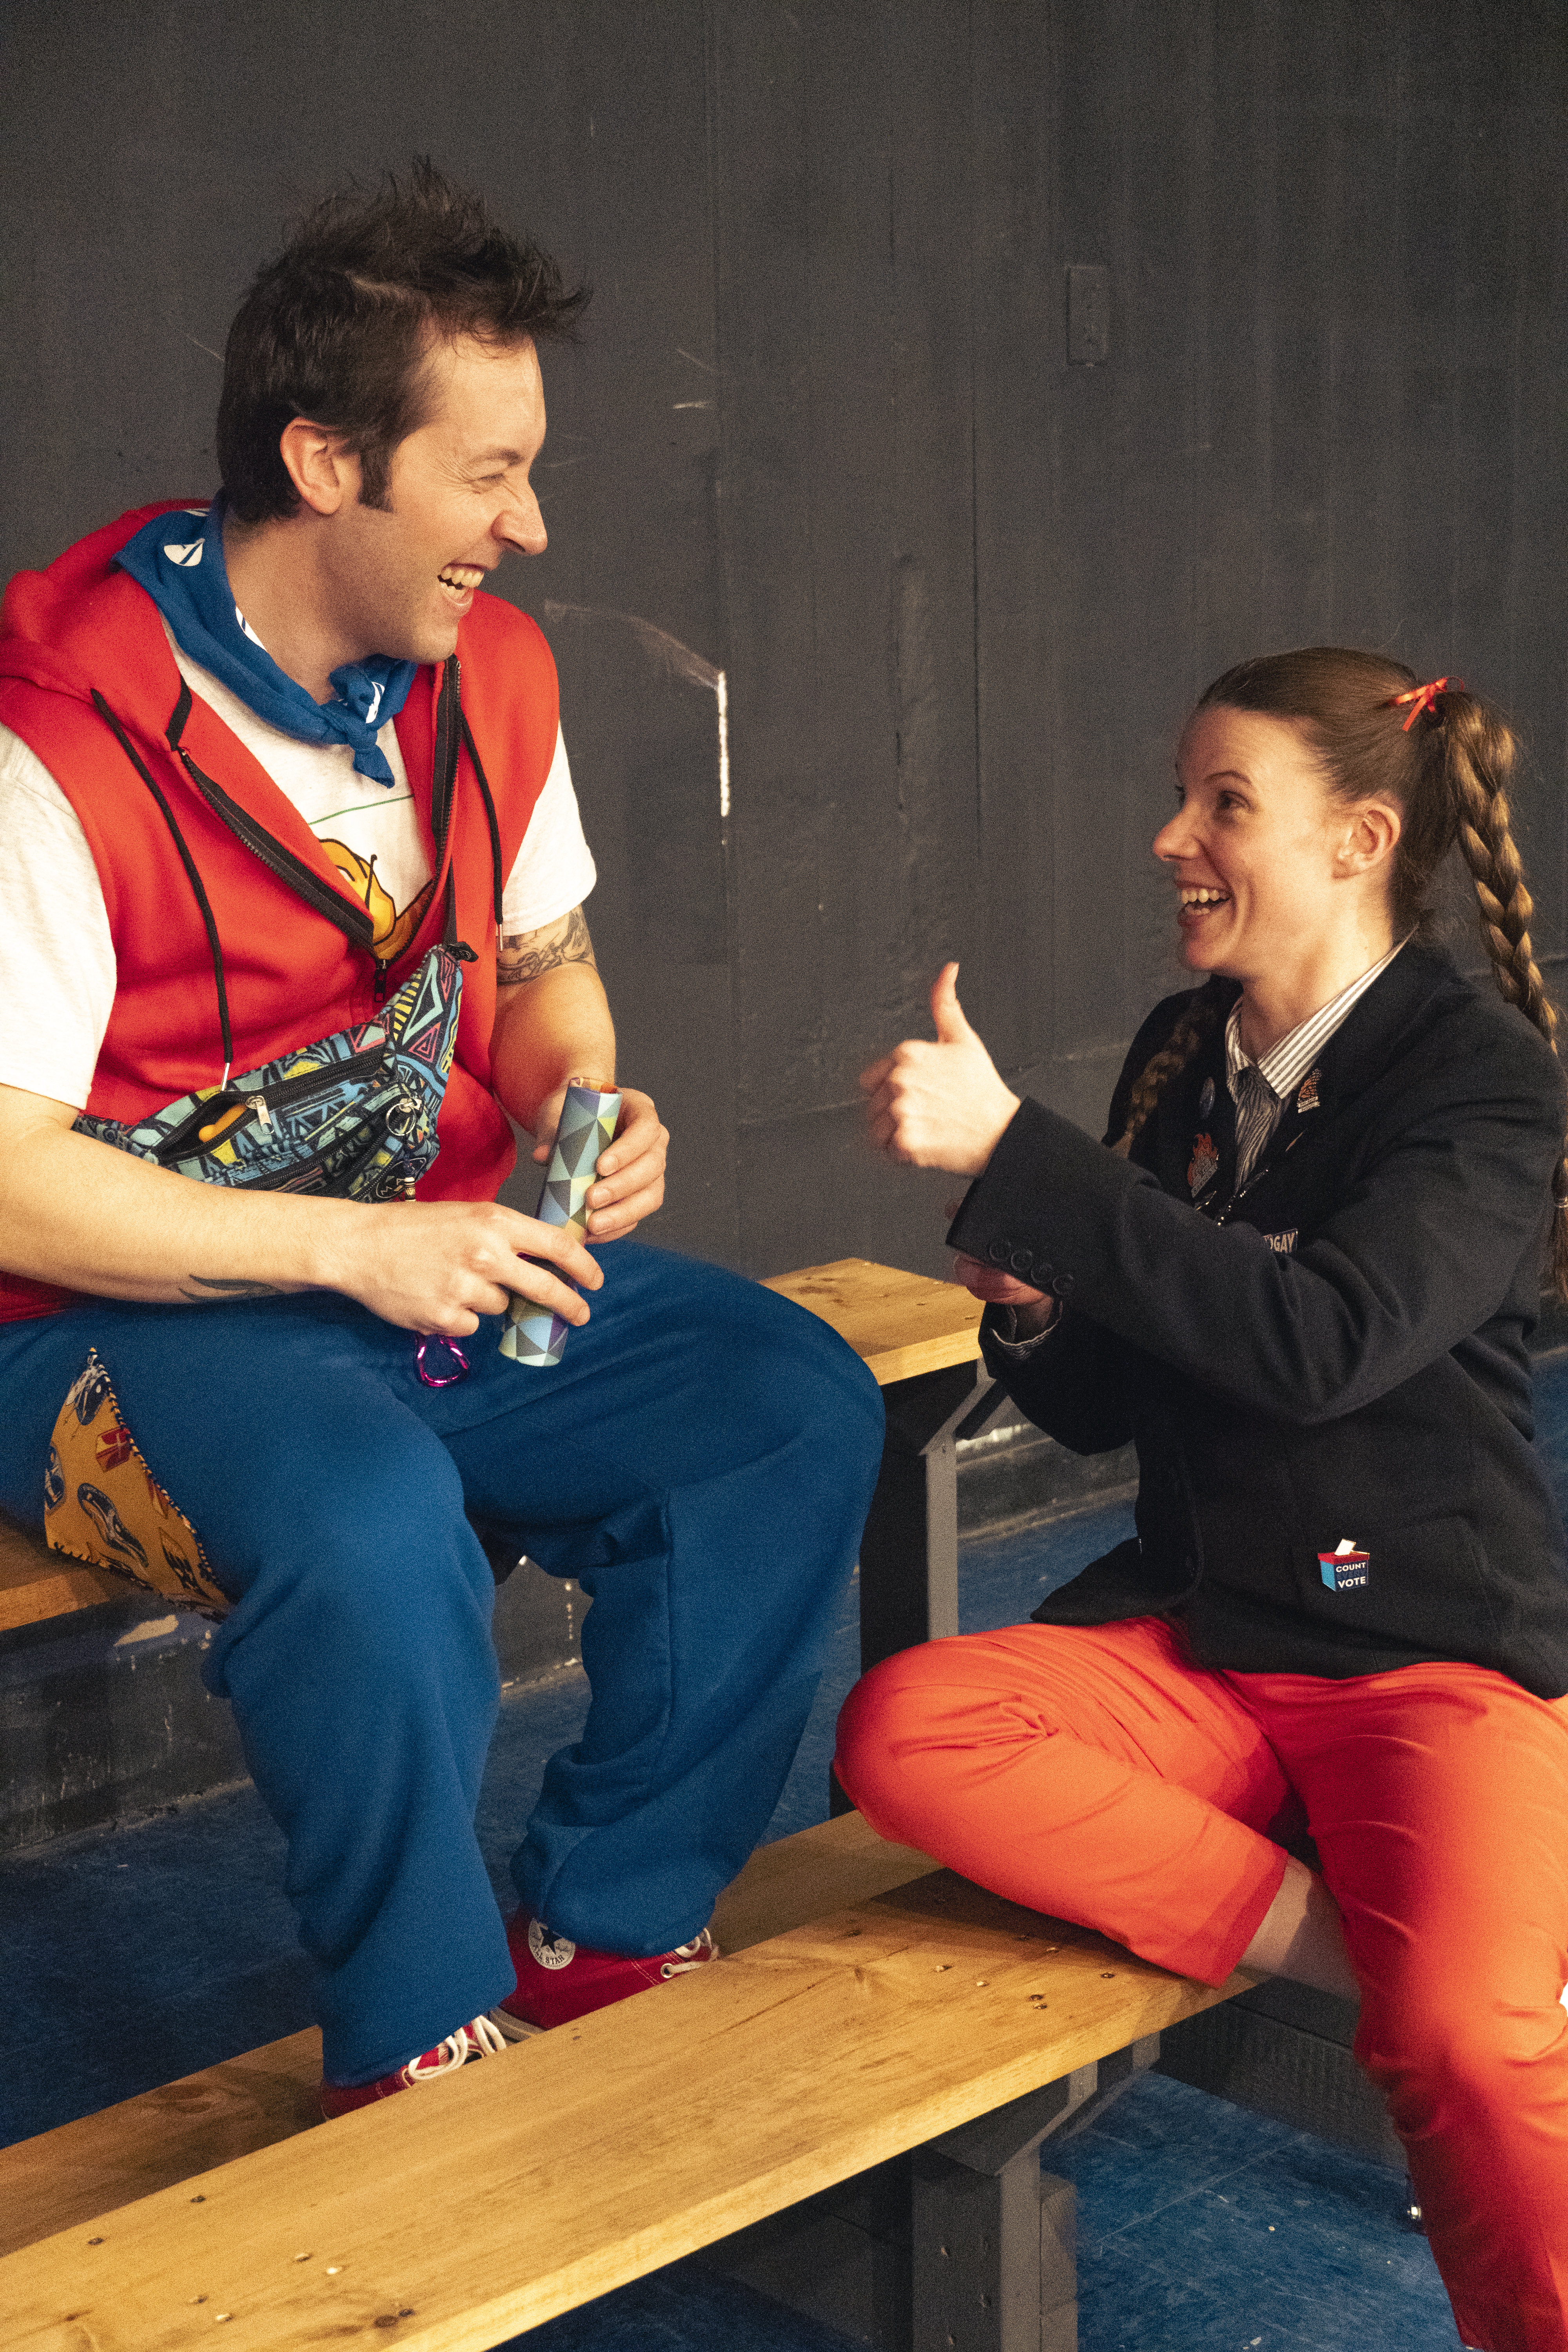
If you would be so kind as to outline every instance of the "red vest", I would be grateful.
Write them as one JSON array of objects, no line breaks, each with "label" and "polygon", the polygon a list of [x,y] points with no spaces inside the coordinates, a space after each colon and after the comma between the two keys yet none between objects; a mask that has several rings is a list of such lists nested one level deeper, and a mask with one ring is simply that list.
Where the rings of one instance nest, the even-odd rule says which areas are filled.
[{"label": "red vest", "polygon": [[[73,803],[98,866],[117,961],[117,991],[86,1108],[127,1121],[222,1076],[223,1055],[212,960],[199,909],[163,814],[90,700],[101,693],[167,797],[211,902],[226,962],[236,1071],[257,1067],[365,1016],[374,1008],[374,961],[278,880],[210,809],[164,739],[183,684],[154,603],[110,559],[164,503],[129,514],[68,550],[43,572],[19,572],[6,592],[0,625],[0,720],[28,744]],[[484,801],[466,751],[460,755],[447,853],[455,879],[458,935],[478,952],[467,967],[456,1054],[438,1124],[440,1156],[417,1189],[421,1198],[492,1199],[516,1159],[510,1128],[489,1085],[496,983],[492,853]],[[535,624],[497,598],[479,593],[458,633],[462,703],[496,804],[503,875],[510,871],[552,761],[559,719],[553,660]],[[195,763],[351,907],[358,906],[302,818],[233,733],[198,699],[180,740]],[[413,795],[428,839],[438,669],[423,667],[395,725]],[[72,1294],[0,1273],[0,1320],[48,1313]],[[445,862],[420,930],[389,976],[394,988],[441,934]]]}]

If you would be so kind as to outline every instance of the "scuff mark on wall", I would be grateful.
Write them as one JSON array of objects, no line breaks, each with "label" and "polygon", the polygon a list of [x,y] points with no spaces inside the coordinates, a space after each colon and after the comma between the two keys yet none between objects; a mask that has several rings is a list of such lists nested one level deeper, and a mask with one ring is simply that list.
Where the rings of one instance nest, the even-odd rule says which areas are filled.
[{"label": "scuff mark on wall", "polygon": [[716,703],[719,799],[721,827],[727,825],[731,811],[731,774],[729,744],[727,674],[669,633],[642,616],[617,609],[546,600],[541,607],[546,622],[552,625],[563,620],[612,623],[626,628],[666,676],[713,692]]}]

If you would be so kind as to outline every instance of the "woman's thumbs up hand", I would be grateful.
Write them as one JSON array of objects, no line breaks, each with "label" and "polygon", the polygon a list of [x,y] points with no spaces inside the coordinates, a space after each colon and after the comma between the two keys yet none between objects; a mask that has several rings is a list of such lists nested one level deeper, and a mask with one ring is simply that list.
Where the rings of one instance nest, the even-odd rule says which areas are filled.
[{"label": "woman's thumbs up hand", "polygon": [[984,1051],[963,1010],[955,986],[960,965],[955,961],[943,965],[933,982],[931,992],[931,1014],[938,1044],[972,1044]]},{"label": "woman's thumbs up hand", "polygon": [[973,1177],[983,1173],[1000,1139],[1019,1107],[965,1016],[955,988],[959,967],[955,961],[943,966],[932,986],[931,1003],[936,1041],[908,1040],[860,1075],[859,1086],[868,1097],[868,1111],[872,1142],[896,1160]]}]

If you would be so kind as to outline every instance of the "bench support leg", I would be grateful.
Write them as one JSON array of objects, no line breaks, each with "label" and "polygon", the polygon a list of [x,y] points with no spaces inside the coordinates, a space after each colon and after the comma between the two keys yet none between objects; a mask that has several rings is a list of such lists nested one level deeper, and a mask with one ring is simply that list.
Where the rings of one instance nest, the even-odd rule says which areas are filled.
[{"label": "bench support leg", "polygon": [[1076,2200],[1070,2185],[1043,2173],[1038,2154],[1043,2140],[1095,2096],[1098,2069],[1093,2064],[914,2151],[911,2172],[911,2352],[1077,2352]]},{"label": "bench support leg", "polygon": [[1095,2118],[1160,2054],[1155,2034],[1013,2103],[711,2248],[697,2258],[885,2352],[1078,2352],[1074,2189],[1040,2168],[1041,2144],[1053,2136],[1067,2137]]}]

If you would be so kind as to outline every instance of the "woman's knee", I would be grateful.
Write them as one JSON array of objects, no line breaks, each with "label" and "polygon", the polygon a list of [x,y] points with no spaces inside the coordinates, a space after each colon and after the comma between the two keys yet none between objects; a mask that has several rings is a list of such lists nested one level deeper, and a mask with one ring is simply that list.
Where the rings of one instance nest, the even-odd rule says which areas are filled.
[{"label": "woman's knee", "polygon": [[[964,1667],[973,1637],[932,1641],[900,1654],[871,1668],[850,1691],[837,1722],[836,1769],[842,1785],[868,1819],[889,1818],[921,1803],[921,1759],[932,1751],[973,1745],[975,1691]],[[955,1710],[965,1718],[962,1730],[954,1722]]]}]

